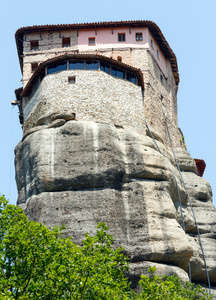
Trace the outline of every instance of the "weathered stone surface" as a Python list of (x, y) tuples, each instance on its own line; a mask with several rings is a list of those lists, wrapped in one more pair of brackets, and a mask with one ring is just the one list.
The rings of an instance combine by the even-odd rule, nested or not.
[(142, 262), (130, 263), (130, 271), (128, 275), (129, 278), (132, 283), (132, 288), (139, 291), (138, 288), (138, 283), (142, 274), (149, 274), (148, 269), (151, 267), (156, 267), (155, 275), (162, 276), (165, 274), (169, 276), (175, 275), (179, 277), (182, 283), (184, 283), (189, 280), (188, 274), (183, 270), (173, 265), (169, 265), (162, 263), (157, 263), (149, 261), (144, 261)]
[(62, 119), (66, 121), (73, 120), (74, 120), (76, 115), (73, 111), (68, 110), (64, 112), (63, 111), (59, 112), (56, 111), (55, 113), (49, 114), (46, 116), (41, 117), (37, 122), (36, 126), (45, 125), (49, 124), (55, 120), (60, 119)]
[(178, 162), (179, 166), (181, 171), (192, 172), (192, 173), (196, 173), (196, 164), (195, 162), (188, 153), (181, 148), (177, 148), (176, 147), (175, 152)]
[[(152, 138), (121, 127), (101, 123), (67, 120), (61, 123), (61, 119), (56, 118), (57, 127), (46, 125), (40, 126), (40, 130), (30, 132), (16, 148), (16, 176), (19, 193), (18, 204), (23, 207), (30, 219), (41, 222), (50, 227), (62, 224), (66, 225), (65, 235), (71, 235), (76, 244), (81, 242), (86, 232), (94, 234), (97, 222), (106, 222), (114, 236), (116, 246), (124, 246), (126, 254), (130, 257), (131, 265), (130, 277), (134, 279), (135, 286), (141, 271), (145, 273), (149, 265), (156, 264), (159, 273), (178, 274), (183, 281), (187, 280), (188, 264), (191, 263), (192, 273), (192, 279), (202, 283), (206, 282), (204, 264), (197, 237), (196, 226), (190, 208), (189, 202), (173, 158), (172, 152), (165, 147), (161, 140), (157, 142), (164, 156), (158, 150)], [(215, 235), (216, 211), (212, 203), (212, 195), (210, 187), (206, 180), (196, 175), (193, 160), (184, 149), (179, 148), (176, 152), (194, 209), (199, 227), (204, 248), (211, 281), (216, 284), (216, 244)], [(182, 228), (182, 222), (176, 181), (180, 191), (186, 234)]]
[[(216, 283), (215, 276), (216, 272), (216, 217), (215, 208), (212, 202), (212, 192), (211, 188), (209, 184), (205, 179), (194, 174), (190, 172), (184, 172), (183, 176), (187, 189), (189, 193), (193, 209), (201, 236), (201, 240), (203, 247), (208, 268), (209, 275), (211, 282)], [(200, 247), (194, 252), (194, 253), (191, 259), (192, 273), (194, 280), (198, 281), (202, 281), (205, 275), (205, 271), (203, 263), (197, 263), (201, 261), (202, 255)], [(195, 237), (197, 244), (199, 240), (196, 235), (197, 231), (194, 223), (193, 228), (187, 229), (188, 233)], [(188, 212), (192, 215), (191, 207), (188, 207)]]

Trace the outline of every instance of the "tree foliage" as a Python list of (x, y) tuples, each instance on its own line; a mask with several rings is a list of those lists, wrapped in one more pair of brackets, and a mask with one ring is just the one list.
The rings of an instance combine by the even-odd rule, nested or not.
[(138, 299), (161, 300), (180, 300), (180, 299), (184, 300), (193, 299), (191, 300), (200, 299), (198, 300), (212, 299), (212, 295), (211, 298), (200, 285), (196, 285), (192, 283), (188, 282), (183, 286), (180, 280), (177, 276), (160, 276), (154, 275), (156, 268), (151, 266), (149, 269), (149, 275), (142, 275), (139, 284), (142, 288), (142, 291)]
[[(2, 196), (0, 196), (0, 299), (4, 300), (20, 299), (109, 299), (209, 299), (203, 294), (203, 290), (197, 290), (189, 285), (184, 288), (177, 277), (169, 277), (163, 278), (151, 275), (142, 277), (140, 284), (143, 289), (140, 295), (131, 291), (129, 281), (125, 278), (124, 273), (128, 268), (128, 263), (122, 248), (113, 249), (113, 237), (107, 233), (107, 228), (105, 224), (99, 224), (95, 236), (86, 235), (82, 246), (77, 245), (69, 238), (62, 238), (62, 228), (54, 228), (50, 230), (40, 223), (29, 221), (21, 209), (13, 205), (8, 204), (8, 201)], [(194, 298), (201, 294), (205, 298)]]

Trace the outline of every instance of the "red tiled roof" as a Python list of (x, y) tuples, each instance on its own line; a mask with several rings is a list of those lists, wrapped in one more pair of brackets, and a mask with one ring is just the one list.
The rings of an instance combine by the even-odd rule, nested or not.
[(131, 72), (135, 73), (138, 79), (138, 83), (144, 90), (144, 86), (143, 75), (140, 69), (136, 68), (132, 66), (108, 57), (102, 56), (104, 55), (84, 54), (66, 54), (58, 56), (47, 60), (43, 62), (38, 66), (29, 80), (27, 84), (20, 95), (23, 97), (28, 95), (31, 91), (33, 88), (35, 83), (42, 73), (46, 66), (53, 63), (62, 61), (70, 59), (94, 59), (107, 62), (113, 65), (115, 65), (125, 69)]
[(170, 61), (177, 86), (179, 82), (179, 77), (177, 61), (176, 57), (174, 53), (169, 45), (160, 29), (154, 22), (146, 20), (142, 20), (140, 21), (122, 21), (112, 22), (114, 21), (106, 22), (84, 23), (69, 24), (47, 25), (33, 26), (27, 27), (23, 27), (17, 30), (15, 35), (17, 47), (21, 68), (22, 70), (23, 60), (22, 62), (23, 46), (23, 37), (25, 33), (32, 32), (37, 32), (63, 30), (68, 30), (73, 29), (80, 30), (78, 29), (101, 28), (106, 28), (123, 27), (127, 26), (128, 27), (148, 27), (152, 35), (158, 44), (160, 48), (164, 54)]
[(194, 159), (194, 161), (196, 162), (197, 172), (197, 176), (198, 174), (201, 178), (202, 177), (205, 170), (206, 164), (204, 160), (200, 159)]

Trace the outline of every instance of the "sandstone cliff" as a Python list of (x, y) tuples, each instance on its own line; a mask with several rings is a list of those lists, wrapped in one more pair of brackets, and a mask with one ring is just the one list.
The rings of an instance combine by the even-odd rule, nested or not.
[[(80, 243), (83, 238), (85, 231), (94, 234), (97, 222), (106, 222), (115, 240), (116, 246), (124, 246), (126, 254), (130, 257), (131, 266), (129, 275), (135, 287), (141, 273), (146, 273), (147, 268), (151, 265), (156, 265), (158, 274), (177, 274), (183, 281), (188, 280), (188, 264), (191, 262), (192, 280), (203, 284), (207, 284), (204, 263), (197, 236), (196, 228), (185, 191), (181, 182), (172, 153), (155, 134), (158, 144), (164, 155), (160, 154), (148, 132), (141, 134), (126, 128), (103, 123), (70, 120), (58, 117), (53, 123), (36, 127), (26, 134), (21, 142), (16, 146), (16, 179), (19, 192), (18, 205), (24, 208), (30, 219), (41, 222), (50, 227), (63, 224), (66, 226), (65, 235), (70, 235), (76, 243)], [(216, 285), (216, 210), (212, 203), (212, 196), (211, 187), (205, 179), (196, 175), (195, 163), (185, 149), (176, 148), (176, 154), (195, 212), (206, 257), (211, 284)], [(183, 230), (177, 189), (173, 174), (175, 174), (180, 190), (186, 233)]]

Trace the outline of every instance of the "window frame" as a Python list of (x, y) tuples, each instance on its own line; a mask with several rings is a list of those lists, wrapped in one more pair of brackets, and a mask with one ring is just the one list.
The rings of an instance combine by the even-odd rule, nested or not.
[(70, 47), (71, 41), (70, 37), (62, 37), (62, 46), (63, 48), (67, 48)]
[(37, 69), (38, 65), (38, 63), (31, 63), (31, 71), (32, 73)]
[(39, 41), (37, 40), (34, 40), (30, 41), (30, 50), (33, 51), (38, 51), (39, 49)]
[[(118, 42), (126, 42), (126, 33), (124, 32), (120, 32), (122, 33), (118, 33)], [(123, 38), (123, 39), (122, 40), (122, 38)]]
[[(100, 71), (104, 72), (109, 75), (111, 75), (111, 65), (109, 63), (101, 62), (100, 63)], [(103, 69), (104, 67), (104, 71)]]
[[(88, 70), (92, 71), (90, 70), (98, 70), (99, 68), (99, 63), (96, 59), (95, 61), (93, 60), (85, 60), (85, 68), (84, 69), (88, 71)], [(94, 67), (93, 69), (92, 66), (94, 63), (94, 66), (96, 66), (96, 68)], [(90, 65), (91, 67), (89, 67)]]
[[(68, 66), (68, 70), (85, 70), (85, 60), (80, 59), (76, 60), (72, 59), (73, 60), (69, 60)], [(75, 68), (71, 68), (72, 65), (76, 67)]]
[[(88, 45), (91, 46), (95, 46), (96, 44), (96, 42), (95, 37), (88, 37)], [(91, 41), (94, 41), (94, 43), (89, 42)]]
[(69, 76), (68, 79), (68, 83), (71, 84), (75, 84), (76, 82), (76, 76)]
[(55, 64), (51, 64), (50, 66), (47, 66), (47, 75), (48, 75), (59, 72), (67, 70), (67, 62), (63, 61)]
[(154, 51), (154, 42), (152, 38), (151, 39), (150, 44), (151, 42), (151, 47)]
[(136, 42), (143, 41), (143, 33), (141, 32), (136, 32), (135, 35), (135, 40), (138, 41)]

